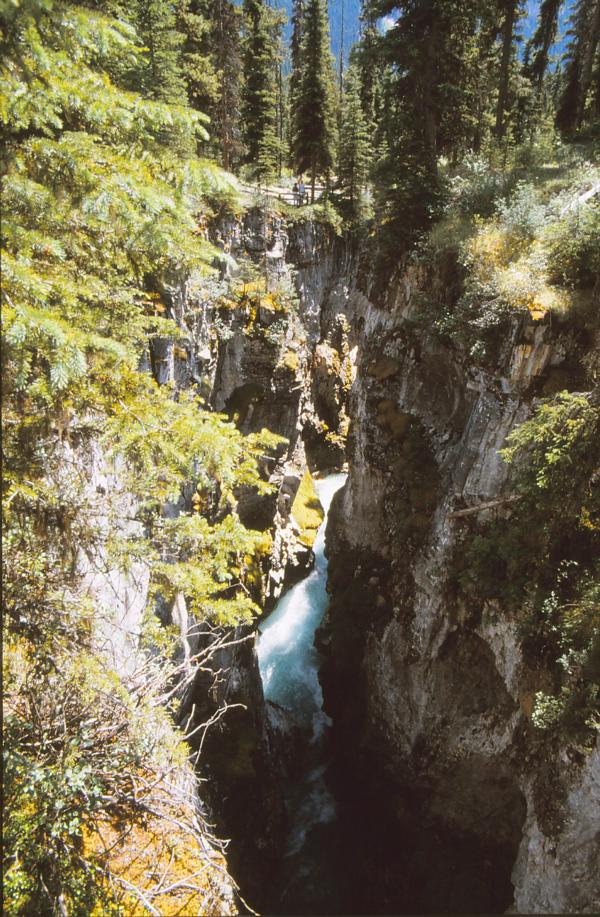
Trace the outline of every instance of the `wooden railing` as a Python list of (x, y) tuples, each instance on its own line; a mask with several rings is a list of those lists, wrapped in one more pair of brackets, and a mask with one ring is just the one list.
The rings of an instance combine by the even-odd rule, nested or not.
[[(262, 186), (243, 182), (238, 182), (242, 192), (251, 195), (263, 195), (275, 198), (288, 204), (294, 206), (299, 206), (297, 194), (291, 188), (275, 184), (266, 186)], [(315, 185), (315, 203), (324, 193), (327, 187), (323, 184), (319, 183)], [(304, 199), (303, 204), (307, 204), (311, 203), (311, 186), (305, 185)]]

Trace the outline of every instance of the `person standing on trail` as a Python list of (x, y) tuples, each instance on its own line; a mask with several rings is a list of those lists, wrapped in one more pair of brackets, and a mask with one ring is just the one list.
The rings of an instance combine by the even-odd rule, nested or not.
[(299, 179), (298, 189), (299, 191), (299, 203), (301, 206), (304, 202), (305, 196), (305, 186), (302, 174)]
[(294, 203), (297, 207), (301, 203), (299, 195), (299, 185), (298, 181), (295, 181), (293, 187), (293, 195)]

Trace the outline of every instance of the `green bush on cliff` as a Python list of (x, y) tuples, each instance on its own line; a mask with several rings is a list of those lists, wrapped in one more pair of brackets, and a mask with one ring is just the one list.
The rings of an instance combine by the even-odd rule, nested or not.
[[(446, 214), (432, 229), (419, 248), (419, 259), (444, 276), (444, 299), (423, 299), (423, 319), (439, 334), (461, 344), (476, 361), (491, 362), (498, 356), (498, 347), (510, 320), (515, 314), (528, 315), (535, 323), (551, 313), (563, 315), (576, 307), (587, 324), (597, 328), (598, 316), (593, 304), (600, 272), (600, 203), (597, 195), (584, 201), (578, 199), (600, 183), (600, 171), (592, 165), (576, 161), (551, 168), (533, 170), (529, 180), (507, 181), (501, 194), (502, 183), (498, 183), (493, 201), (477, 203), (477, 184), (459, 175), (450, 181), (451, 194)], [(449, 284), (449, 263), (455, 264)]]
[(281, 202), (278, 203), (278, 209), (286, 218), (287, 222), (294, 223), (315, 222), (327, 227), (333, 231), (335, 235), (341, 235), (344, 227), (343, 219), (331, 200), (325, 198), (314, 203), (298, 207)]
[(538, 727), (559, 729), (569, 737), (586, 741), (598, 724), (594, 714), (600, 700), (600, 570), (597, 561), (600, 551), (600, 408), (592, 396), (563, 392), (539, 405), (533, 416), (510, 435), (503, 457), (514, 465), (514, 489), (520, 499), (506, 515), (489, 524), (476, 523), (458, 544), (452, 570), (459, 589), (473, 607), (483, 599), (496, 599), (520, 620), (525, 649), (532, 664), (541, 664), (551, 673), (555, 691), (538, 691), (533, 720)]
[(547, 254), (548, 271), (551, 282), (575, 289), (593, 289), (600, 275), (600, 194), (596, 200), (584, 205), (573, 207), (557, 221), (550, 223), (542, 234), (543, 243)]

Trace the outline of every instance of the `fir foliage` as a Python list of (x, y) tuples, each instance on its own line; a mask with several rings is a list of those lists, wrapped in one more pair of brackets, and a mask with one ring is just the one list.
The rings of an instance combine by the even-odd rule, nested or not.
[(182, 64), (187, 86), (189, 105), (209, 115), (211, 123), (211, 140), (206, 147), (207, 151), (216, 156), (224, 168), (230, 170), (239, 163), (243, 149), (241, 138), (241, 91), (242, 69), (240, 42), (241, 15), (237, 7), (229, 0), (185, 0), (180, 7), (180, 27), (185, 36), (182, 52)]
[(557, 37), (558, 25), (558, 16), (563, 0), (541, 0), (538, 24), (530, 43), (530, 48), (534, 53), (527, 70), (540, 88), (549, 63), (549, 55), (550, 49)]
[(571, 134), (581, 128), (587, 115), (592, 120), (597, 114), (598, 98), (597, 94), (594, 105), (592, 80), (595, 74), (597, 80), (599, 69), (598, 63), (600, 40), (600, 0), (578, 0), (570, 18), (570, 41), (566, 54), (562, 92), (556, 118), (558, 127), (567, 135)]
[(254, 176), (260, 180), (267, 180), (274, 177), (278, 170), (281, 151), (281, 145), (278, 128), (278, 106), (277, 65), (282, 17), (267, 6), (265, 0), (244, 0), (245, 34), (243, 49), (244, 73), (243, 105), (244, 141), (246, 148), (246, 159)]
[(364, 214), (364, 197), (370, 162), (371, 149), (369, 129), (361, 102), (359, 77), (355, 67), (351, 65), (346, 71), (344, 81), (344, 89), (342, 105), (338, 169), (338, 185), (343, 198), (347, 201), (350, 219), (354, 220)]
[(292, 112), (293, 148), (294, 169), (298, 172), (308, 172), (311, 185), (311, 201), (314, 201), (314, 188), (317, 176), (323, 175), (328, 178), (334, 163), (335, 132), (334, 87), (333, 59), (331, 54), (327, 5), (326, 0), (306, 0), (300, 45), (300, 50), (302, 65), (296, 93), (293, 97), (294, 108)]

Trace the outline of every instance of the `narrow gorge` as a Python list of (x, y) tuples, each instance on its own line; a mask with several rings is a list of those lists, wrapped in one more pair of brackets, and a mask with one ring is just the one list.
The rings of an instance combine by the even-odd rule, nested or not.
[[(265, 608), (278, 607), (259, 628), (258, 653), (264, 691), (260, 686), (256, 658), (248, 647), (227, 663), (234, 670), (221, 701), (245, 704), (245, 712), (232, 712), (207, 740), (207, 760), (222, 828), (231, 839), (230, 864), (246, 898), (267, 913), (537, 912), (597, 910), (599, 749), (586, 753), (542, 736), (531, 721), (535, 692), (548, 683), (548, 674), (528, 656), (520, 619), (505, 608), (484, 580), (463, 586), (461, 556), (484, 526), (512, 516), (510, 468), (499, 454), (511, 432), (529, 417), (539, 396), (580, 377), (578, 366), (594, 340), (564, 323), (520, 315), (499, 327), (493, 360), (475, 361), (428, 326), (425, 302), (452, 300), (458, 283), (456, 264), (433, 262), (399, 264), (386, 279), (376, 275), (356, 240), (338, 237), (319, 223), (287, 224), (275, 215), (252, 210), (234, 234), (235, 243), (267, 270), (266, 291), (294, 287), (299, 298), (276, 345), (269, 336), (279, 313), (263, 303), (232, 321), (213, 353), (213, 404), (233, 415), (246, 433), (265, 426), (285, 436), (289, 444), (274, 473), (280, 483), (276, 504), (241, 506), (251, 526), (274, 525), (270, 557), (265, 557), (263, 584)], [(316, 602), (312, 613), (322, 613), (323, 599), (310, 598), (312, 577), (322, 577), (322, 530), (315, 544), (317, 570), (287, 591), (309, 568), (318, 494), (330, 479), (318, 476), (347, 468), (349, 477), (333, 499), (327, 530), (330, 604), (316, 635), (327, 725), (327, 756), (316, 769), (317, 791), (306, 774), (314, 764), (314, 724), (307, 727), (294, 661), (298, 634), (282, 615), (295, 603)], [(315, 801), (322, 806), (304, 864), (292, 866), (307, 829), (302, 820)], [(171, 374), (194, 375), (194, 353), (171, 363)], [(200, 334), (195, 344), (204, 360), (208, 345)], [(181, 306), (181, 321), (189, 323), (189, 304)], [(304, 653), (316, 653), (304, 635)], [(160, 360), (169, 365), (169, 343)]]

